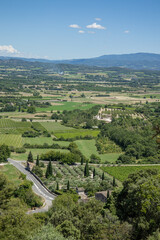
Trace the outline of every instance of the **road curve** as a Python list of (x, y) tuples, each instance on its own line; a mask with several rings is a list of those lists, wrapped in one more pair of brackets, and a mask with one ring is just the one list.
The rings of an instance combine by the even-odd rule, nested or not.
[(10, 158), (7, 158), (8, 162), (12, 164), (14, 166), (21, 172), (26, 175), (26, 178), (31, 181), (33, 182), (33, 184), (32, 188), (35, 193), (40, 196), (45, 200), (43, 207), (39, 208), (38, 209), (29, 211), (28, 213), (32, 213), (43, 212), (48, 211), (48, 210), (52, 205), (52, 201), (55, 199), (56, 195), (54, 195), (47, 191), (41, 184), (30, 172), (26, 170), (24, 165), (19, 161), (16, 161)]

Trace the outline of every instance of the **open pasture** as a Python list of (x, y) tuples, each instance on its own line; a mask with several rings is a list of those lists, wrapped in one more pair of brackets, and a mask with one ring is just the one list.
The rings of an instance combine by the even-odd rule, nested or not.
[(112, 166), (114, 167), (110, 166), (112, 167), (101, 167), (102, 170), (113, 176), (120, 181), (123, 181), (127, 179), (128, 175), (136, 172), (141, 170), (152, 169), (157, 169), (160, 173), (160, 166)]

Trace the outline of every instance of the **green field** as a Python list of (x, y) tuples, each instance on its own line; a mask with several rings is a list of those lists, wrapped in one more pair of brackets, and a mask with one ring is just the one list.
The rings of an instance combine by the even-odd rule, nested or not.
[(128, 175), (136, 172), (141, 170), (150, 169), (158, 169), (156, 170), (160, 171), (160, 166), (117, 166), (115, 167), (101, 167), (102, 170), (113, 176), (120, 181), (123, 181), (127, 179)]
[(36, 110), (38, 112), (42, 112), (55, 111), (59, 111), (57, 110), (61, 111), (66, 110), (68, 111), (76, 109), (85, 110), (86, 110), (94, 106), (96, 104), (91, 103), (87, 103), (86, 105), (86, 103), (74, 102), (57, 102), (56, 101), (57, 105), (50, 106), (46, 108), (41, 108), (37, 107)]
[(23, 138), (24, 143), (28, 143), (32, 145), (36, 144), (40, 145), (44, 145), (42, 144), (46, 143), (50, 145), (53, 144), (53, 141), (51, 137), (37, 137), (33, 138)]
[(11, 158), (15, 160), (25, 160), (26, 162), (29, 151), (31, 151), (33, 155), (34, 160), (36, 160), (37, 155), (42, 155), (40, 154), (45, 153), (51, 151), (51, 150), (56, 151), (64, 152), (65, 153), (70, 151), (63, 149), (27, 149), (26, 153), (19, 154), (15, 153), (11, 153)]
[(24, 132), (25, 131), (31, 131), (31, 123), (29, 122), (20, 122), (16, 121), (18, 122), (8, 119), (0, 119), (0, 133), (5, 134), (20, 134)]
[(0, 166), (0, 172), (1, 172), (7, 176), (8, 180), (15, 184), (15, 185), (19, 185), (20, 184), (22, 180), (19, 178), (21, 174), (13, 165), (7, 164), (6, 165)]
[(84, 137), (88, 135), (92, 136), (93, 137), (97, 137), (97, 135), (98, 135), (100, 131), (98, 130), (93, 130), (77, 129), (72, 129), (74, 130), (64, 131), (66, 132), (60, 131), (55, 133), (54, 135), (58, 138), (62, 137), (66, 139), (69, 138), (75, 138), (76, 136), (80, 136)]
[(41, 125), (49, 132), (55, 132), (64, 131), (62, 132), (73, 130), (74, 128), (67, 127), (63, 125), (59, 122), (40, 122)]
[(20, 147), (24, 146), (23, 145), (23, 137), (22, 139), (21, 135), (13, 134), (0, 134), (0, 145), (3, 144), (5, 144), (9, 146)]
[(80, 151), (88, 158), (90, 158), (91, 154), (95, 154), (101, 158), (102, 163), (104, 163), (106, 161), (113, 163), (115, 162), (120, 154), (118, 153), (113, 153), (103, 154), (99, 154), (95, 145), (95, 141), (94, 139), (92, 140), (78, 140), (74, 142), (77, 144), (77, 145)]

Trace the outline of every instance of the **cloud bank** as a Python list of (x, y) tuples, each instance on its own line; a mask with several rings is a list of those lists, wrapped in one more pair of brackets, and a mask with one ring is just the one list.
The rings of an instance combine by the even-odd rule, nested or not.
[(17, 50), (11, 45), (0, 45), (0, 52), (13, 54), (18, 53), (19, 53), (18, 50)]

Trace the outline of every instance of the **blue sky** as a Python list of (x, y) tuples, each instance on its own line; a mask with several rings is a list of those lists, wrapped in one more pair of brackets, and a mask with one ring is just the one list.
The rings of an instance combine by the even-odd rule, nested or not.
[(160, 0), (83, 0), (0, 0), (0, 56), (4, 55), (30, 57), (56, 59), (88, 58), (108, 54), (117, 54), (141, 52), (147, 52), (160, 53)]

